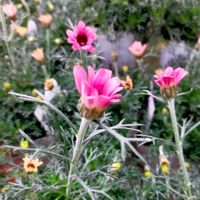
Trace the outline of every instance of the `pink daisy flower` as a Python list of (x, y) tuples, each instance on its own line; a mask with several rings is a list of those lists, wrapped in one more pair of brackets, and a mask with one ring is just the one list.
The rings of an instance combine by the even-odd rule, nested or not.
[(92, 29), (91, 27), (84, 25), (86, 24), (82, 21), (79, 21), (77, 25), (74, 29), (74, 30), (67, 29), (66, 33), (68, 38), (67, 37), (67, 41), (71, 44), (72, 44), (72, 49), (75, 51), (81, 50), (85, 50), (91, 53), (95, 51), (95, 49), (93, 45), (93, 43), (97, 38), (96, 34)]

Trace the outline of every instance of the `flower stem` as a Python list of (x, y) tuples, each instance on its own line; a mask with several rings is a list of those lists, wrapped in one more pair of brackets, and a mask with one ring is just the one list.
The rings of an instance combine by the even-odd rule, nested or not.
[(113, 61), (114, 70), (115, 72), (115, 76), (119, 77), (117, 76), (119, 76), (118, 66), (116, 61)]
[(46, 43), (47, 47), (46, 45), (47, 51), (46, 49), (47, 54), (47, 58), (50, 59), (50, 55), (49, 57), (50, 53), (50, 31), (48, 27), (46, 30)]
[(68, 175), (68, 179), (66, 191), (66, 195), (68, 196), (69, 194), (72, 181), (72, 176), (74, 173), (75, 172), (78, 161), (79, 160), (82, 149), (84, 136), (87, 129), (91, 121), (86, 119), (87, 118), (82, 118), (80, 126), (76, 139), (76, 143), (73, 151), (73, 155), (72, 160), (70, 164), (70, 169)]
[(168, 101), (168, 105), (170, 113), (173, 129), (175, 140), (176, 149), (180, 165), (180, 167), (183, 173), (184, 178), (185, 186), (187, 190), (187, 194), (190, 198), (191, 197), (191, 193), (190, 184), (189, 175), (187, 169), (185, 165), (185, 161), (183, 153), (182, 142), (180, 138), (177, 122), (175, 107), (175, 105), (174, 98), (169, 100)]
[(15, 75), (16, 74), (16, 70), (15, 61), (12, 50), (10, 47), (9, 43), (8, 32), (7, 30), (5, 18), (2, 10), (2, 6), (0, 6), (0, 19), (2, 26), (2, 27), (4, 38), (5, 43), (7, 50), (10, 60), (13, 70), (12, 68), (12, 71)]

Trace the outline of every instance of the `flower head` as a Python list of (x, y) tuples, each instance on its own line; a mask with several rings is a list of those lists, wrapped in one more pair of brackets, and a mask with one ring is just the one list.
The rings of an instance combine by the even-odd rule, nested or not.
[(27, 155), (23, 158), (24, 164), (24, 168), (26, 172), (32, 172), (30, 173), (36, 172), (38, 171), (38, 167), (42, 165), (44, 163), (41, 161), (38, 160), (40, 159), (34, 159)]
[(28, 31), (26, 27), (20, 26), (16, 26), (15, 31), (19, 36), (24, 37), (26, 36)]
[(20, 147), (24, 148), (28, 148), (29, 146), (29, 141), (27, 140), (21, 140), (20, 143)]
[(86, 26), (84, 22), (83, 21), (79, 21), (77, 25), (74, 29), (74, 30), (67, 29), (66, 33), (68, 38), (67, 39), (68, 43), (72, 44), (72, 48), (75, 52), (76, 51), (83, 49), (81, 50), (86, 50), (91, 53), (95, 51), (95, 47), (94, 49), (93, 43), (97, 38), (96, 33), (90, 27)]
[(147, 178), (153, 177), (152, 176), (151, 170), (149, 165), (145, 165), (144, 170), (144, 176)]
[(126, 79), (125, 81), (121, 80), (123, 81), (121, 82), (124, 89), (131, 90), (133, 87), (133, 82), (129, 75), (128, 76), (127, 74)]
[(53, 20), (53, 19), (52, 15), (48, 14), (42, 14), (44, 15), (40, 15), (38, 18), (38, 19), (41, 23), (43, 27), (48, 28), (49, 28)]
[(117, 77), (110, 78), (112, 77), (112, 71), (107, 69), (101, 68), (95, 73), (93, 67), (89, 66), (88, 69), (88, 75), (86, 72), (83, 67), (78, 64), (74, 66), (73, 74), (74, 72), (75, 84), (77, 89), (81, 95), (80, 101), (78, 107), (79, 110), (82, 116), (88, 119), (94, 120), (100, 117), (108, 106), (113, 103), (116, 103), (120, 101), (121, 94), (117, 93), (122, 90), (122, 87), (120, 87), (120, 83), (121, 83), (120, 79)]
[(43, 63), (44, 61), (44, 55), (43, 48), (38, 48), (34, 50), (31, 54), (32, 57), (39, 63)]
[(6, 81), (7, 82), (3, 82), (3, 90), (6, 91), (10, 91), (11, 89), (12, 88), (10, 83)]
[(9, 19), (13, 19), (13, 21), (16, 17), (17, 12), (17, 8), (15, 4), (11, 3), (7, 3), (3, 5), (3, 12)]
[(171, 67), (167, 67), (165, 70), (161, 69), (156, 70), (154, 77), (155, 78), (155, 82), (160, 88), (161, 92), (165, 98), (169, 99), (175, 97), (176, 93), (176, 90), (179, 83), (188, 73), (186, 70), (180, 67), (176, 68), (175, 70)]
[(120, 171), (121, 167), (121, 163), (119, 162), (115, 162), (111, 164), (113, 165), (110, 166), (109, 172), (111, 173), (115, 173)]
[(140, 59), (144, 53), (147, 47), (147, 44), (143, 44), (139, 41), (135, 40), (137, 41), (134, 41), (132, 45), (128, 48), (131, 53), (138, 59)]
[(57, 85), (57, 81), (53, 78), (48, 78), (50, 79), (46, 79), (44, 83), (44, 86), (45, 90), (51, 90)]
[(161, 170), (162, 173), (164, 174), (168, 174), (169, 172), (169, 164), (170, 164), (169, 160), (168, 160), (166, 155), (165, 155), (163, 150), (163, 146), (161, 145), (159, 148), (159, 155), (160, 153), (159, 158), (159, 163)]

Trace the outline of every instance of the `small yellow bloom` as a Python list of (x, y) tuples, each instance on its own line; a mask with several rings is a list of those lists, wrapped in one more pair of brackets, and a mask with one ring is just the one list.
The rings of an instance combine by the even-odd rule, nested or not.
[(160, 147), (159, 145), (159, 151), (160, 155), (159, 158), (159, 162), (161, 170), (162, 173), (166, 175), (169, 174), (169, 166), (170, 162), (169, 161), (164, 153), (162, 144)]
[(15, 29), (15, 31), (19, 36), (24, 37), (26, 36), (28, 31), (26, 27), (21, 26), (17, 26)]
[(123, 72), (127, 73), (128, 71), (128, 66), (127, 65), (123, 65), (122, 68)]
[(8, 92), (9, 91), (11, 90), (11, 84), (8, 82), (4, 82), (3, 85), (3, 90)]
[(124, 89), (131, 90), (133, 88), (133, 84), (132, 80), (128, 74), (126, 77), (126, 80), (125, 81), (121, 80), (123, 81), (121, 82)]
[(42, 165), (44, 163), (41, 161), (38, 160), (40, 159), (36, 159), (29, 157), (31, 156), (25, 155), (24, 159), (23, 157), (24, 164), (24, 168), (26, 172), (30, 172), (31, 173), (36, 172), (38, 171), (38, 167)]
[(152, 172), (151, 174), (150, 166), (149, 165), (145, 165), (144, 170), (144, 175), (147, 179), (148, 178), (152, 177)]
[(24, 6), (20, 3), (18, 3), (17, 6), (18, 9), (20, 9)]
[(24, 148), (28, 148), (29, 147), (29, 143), (28, 140), (21, 140), (20, 143), (20, 147)]
[(9, 185), (5, 185), (1, 190), (1, 193), (6, 193), (9, 189)]
[(49, 1), (48, 0), (47, 5), (49, 10), (52, 11), (54, 10), (54, 5)]
[(31, 44), (35, 39), (33, 36), (29, 36), (28, 39), (28, 40)]
[(164, 114), (167, 114), (168, 112), (168, 111), (166, 107), (164, 107), (161, 112)]
[(60, 45), (62, 42), (62, 40), (60, 38), (56, 38), (55, 40), (54, 38), (54, 42), (56, 45)]
[(163, 163), (161, 166), (161, 172), (164, 174), (168, 174), (169, 172), (169, 165), (167, 163)]
[(120, 162), (116, 162), (112, 164), (109, 171), (112, 173), (115, 173), (119, 171), (121, 167), (121, 163)]
[(190, 167), (190, 163), (189, 162), (185, 162), (185, 166), (188, 170)]
[(147, 178), (150, 178), (152, 175), (150, 170), (148, 170), (144, 172), (144, 176)]

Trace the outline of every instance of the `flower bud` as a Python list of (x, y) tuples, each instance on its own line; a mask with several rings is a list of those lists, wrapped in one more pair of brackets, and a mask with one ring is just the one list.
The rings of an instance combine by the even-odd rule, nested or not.
[(41, 23), (43, 27), (48, 28), (49, 28), (53, 20), (53, 19), (52, 15), (48, 14), (42, 14), (44, 15), (40, 15), (38, 18), (38, 19)]
[(163, 151), (163, 146), (160, 146), (159, 149), (160, 156), (159, 157), (159, 162), (161, 170), (162, 173), (166, 175), (169, 174), (169, 161)]
[(17, 26), (15, 29), (15, 31), (17, 34), (18, 35), (21, 37), (25, 37), (27, 35), (27, 31), (28, 32), (26, 27), (21, 26)]
[(24, 148), (28, 148), (29, 147), (29, 143), (28, 140), (21, 140), (20, 143), (20, 147)]
[(3, 85), (3, 90), (9, 92), (11, 89), (11, 84), (8, 82), (4, 82)]
[(114, 173), (119, 172), (121, 167), (121, 163), (119, 162), (114, 162), (110, 167), (109, 171), (112, 173)]
[(148, 178), (152, 177), (152, 172), (151, 174), (150, 166), (149, 165), (145, 165), (144, 170), (144, 175), (147, 179)]
[(41, 64), (42, 63), (44, 62), (44, 55), (43, 48), (38, 48), (34, 50), (31, 54), (31, 55), (37, 62)]
[(60, 38), (56, 38), (55, 40), (54, 38), (54, 43), (59, 46), (60, 44), (61, 46), (62, 40)]

